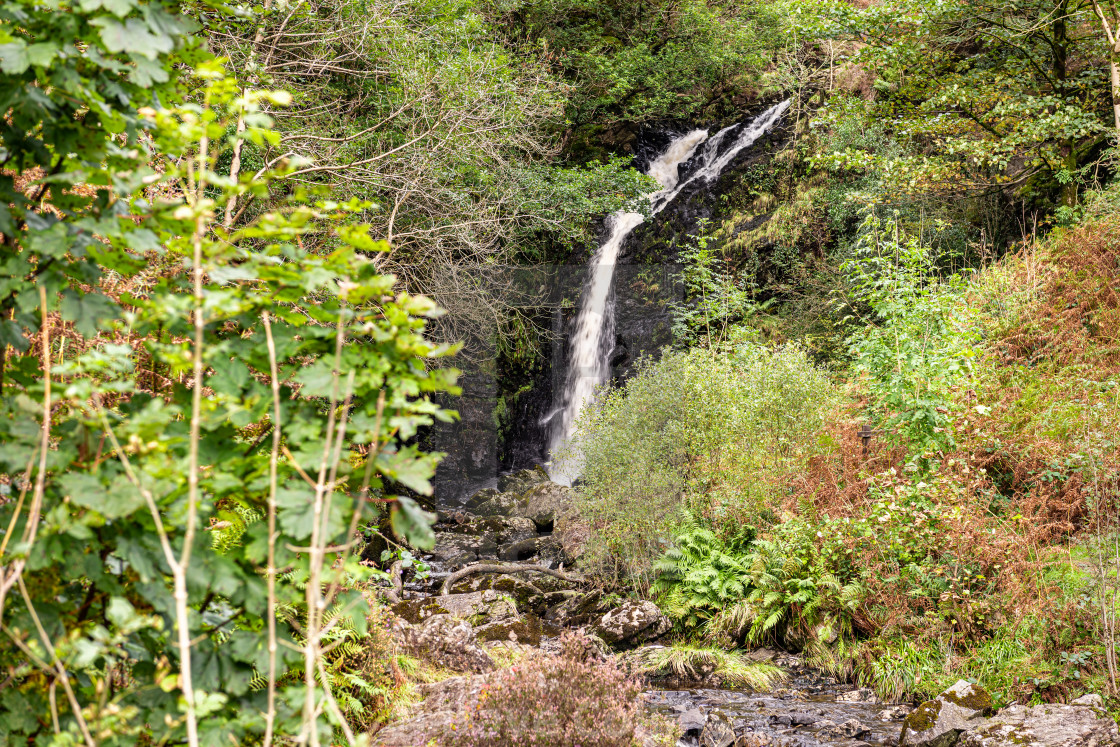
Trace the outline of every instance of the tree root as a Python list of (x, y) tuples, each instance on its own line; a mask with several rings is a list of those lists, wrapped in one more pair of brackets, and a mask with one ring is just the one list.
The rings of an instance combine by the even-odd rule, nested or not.
[(486, 573), (507, 574), (526, 572), (536, 572), (573, 583), (582, 583), (586, 580), (582, 577), (566, 573), (561, 570), (554, 570), (542, 565), (505, 563), (500, 564), (477, 564), (466, 567), (449, 575), (444, 581), (440, 590), (440, 596), (448, 595), (452, 586), (458, 581), (470, 575)]
[(403, 593), (403, 581), (402, 576), (403, 570), (401, 561), (397, 560), (390, 566), (390, 580), (392, 588), (385, 592), (386, 598), (392, 604), (400, 603)]

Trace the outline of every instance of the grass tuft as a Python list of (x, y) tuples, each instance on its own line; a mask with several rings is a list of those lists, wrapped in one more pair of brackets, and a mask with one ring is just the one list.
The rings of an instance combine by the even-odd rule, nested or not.
[(786, 678), (785, 672), (775, 665), (750, 661), (738, 651), (727, 651), (714, 647), (706, 647), (681, 644), (666, 647), (651, 647), (639, 649), (628, 656), (635, 673), (650, 677), (676, 676), (689, 680), (700, 681), (711, 675), (718, 676), (724, 686), (762, 691), (770, 689)]

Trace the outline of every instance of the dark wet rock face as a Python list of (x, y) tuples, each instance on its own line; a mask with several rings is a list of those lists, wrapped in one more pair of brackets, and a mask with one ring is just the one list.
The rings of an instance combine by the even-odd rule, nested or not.
[(426, 444), (427, 450), (446, 453), (438, 466), (434, 481), (438, 506), (459, 504), (465, 496), (494, 480), (498, 472), (498, 435), (493, 423), (493, 412), (498, 390), (497, 382), (492, 374), (477, 370), (464, 372), (457, 381), (463, 392), (459, 397), (443, 397), (441, 404), (457, 411), (461, 417), (450, 423), (438, 422), (432, 429)]

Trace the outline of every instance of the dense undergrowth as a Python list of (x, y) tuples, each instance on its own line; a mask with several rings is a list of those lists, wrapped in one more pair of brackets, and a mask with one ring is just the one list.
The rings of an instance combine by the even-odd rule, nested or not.
[[(1111, 694), (1116, 709), (1115, 634), (1120, 565), (1115, 550), (1120, 512), (1120, 455), (1116, 440), (1120, 417), (1120, 242), (1115, 215), (1102, 214), (1030, 244), (979, 272), (955, 275), (939, 265), (937, 252), (890, 218), (871, 215), (859, 231), (857, 248), (842, 269), (847, 292), (838, 299), (851, 364), (835, 370), (832, 383), (805, 358), (751, 346), (755, 359), (785, 361), (781, 378), (813, 384), (773, 396), (790, 420), (780, 431), (736, 430), (682, 393), (713, 389), (719, 402), (741, 408), (713, 383), (724, 369), (745, 371), (733, 346), (670, 355), (615, 393), (583, 424), (589, 464), (583, 507), (585, 517), (617, 561), (625, 556), (630, 581), (649, 593), (675, 621), (681, 655), (701, 645), (726, 650), (773, 643), (803, 651), (809, 661), (890, 698), (924, 698), (963, 677), (984, 683), (1000, 703), (1066, 700), (1088, 690)], [(657, 502), (629, 476), (631, 459), (655, 465), (642, 474), (672, 475), (656, 486)], [(653, 565), (634, 567), (634, 547), (617, 542), (624, 535), (641, 542)], [(767, 379), (748, 383), (751, 398), (768, 397)], [(632, 444), (625, 459), (609, 458), (623, 441)], [(750, 459), (760, 451), (775, 461)]]

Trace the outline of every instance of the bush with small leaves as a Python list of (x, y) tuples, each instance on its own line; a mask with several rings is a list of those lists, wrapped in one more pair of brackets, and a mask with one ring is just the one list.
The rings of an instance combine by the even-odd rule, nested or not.
[(561, 639), (562, 649), (558, 656), (538, 658), (500, 672), (482, 692), (476, 708), (465, 712), (444, 741), (450, 747), (515, 747), (521, 745), (540, 747), (569, 747), (576, 745), (603, 747), (628, 747), (633, 743), (635, 731), (643, 712), (637, 699), (641, 689), (640, 683), (629, 678), (613, 661), (600, 658), (595, 647), (584, 637), (576, 634), (567, 634)]

